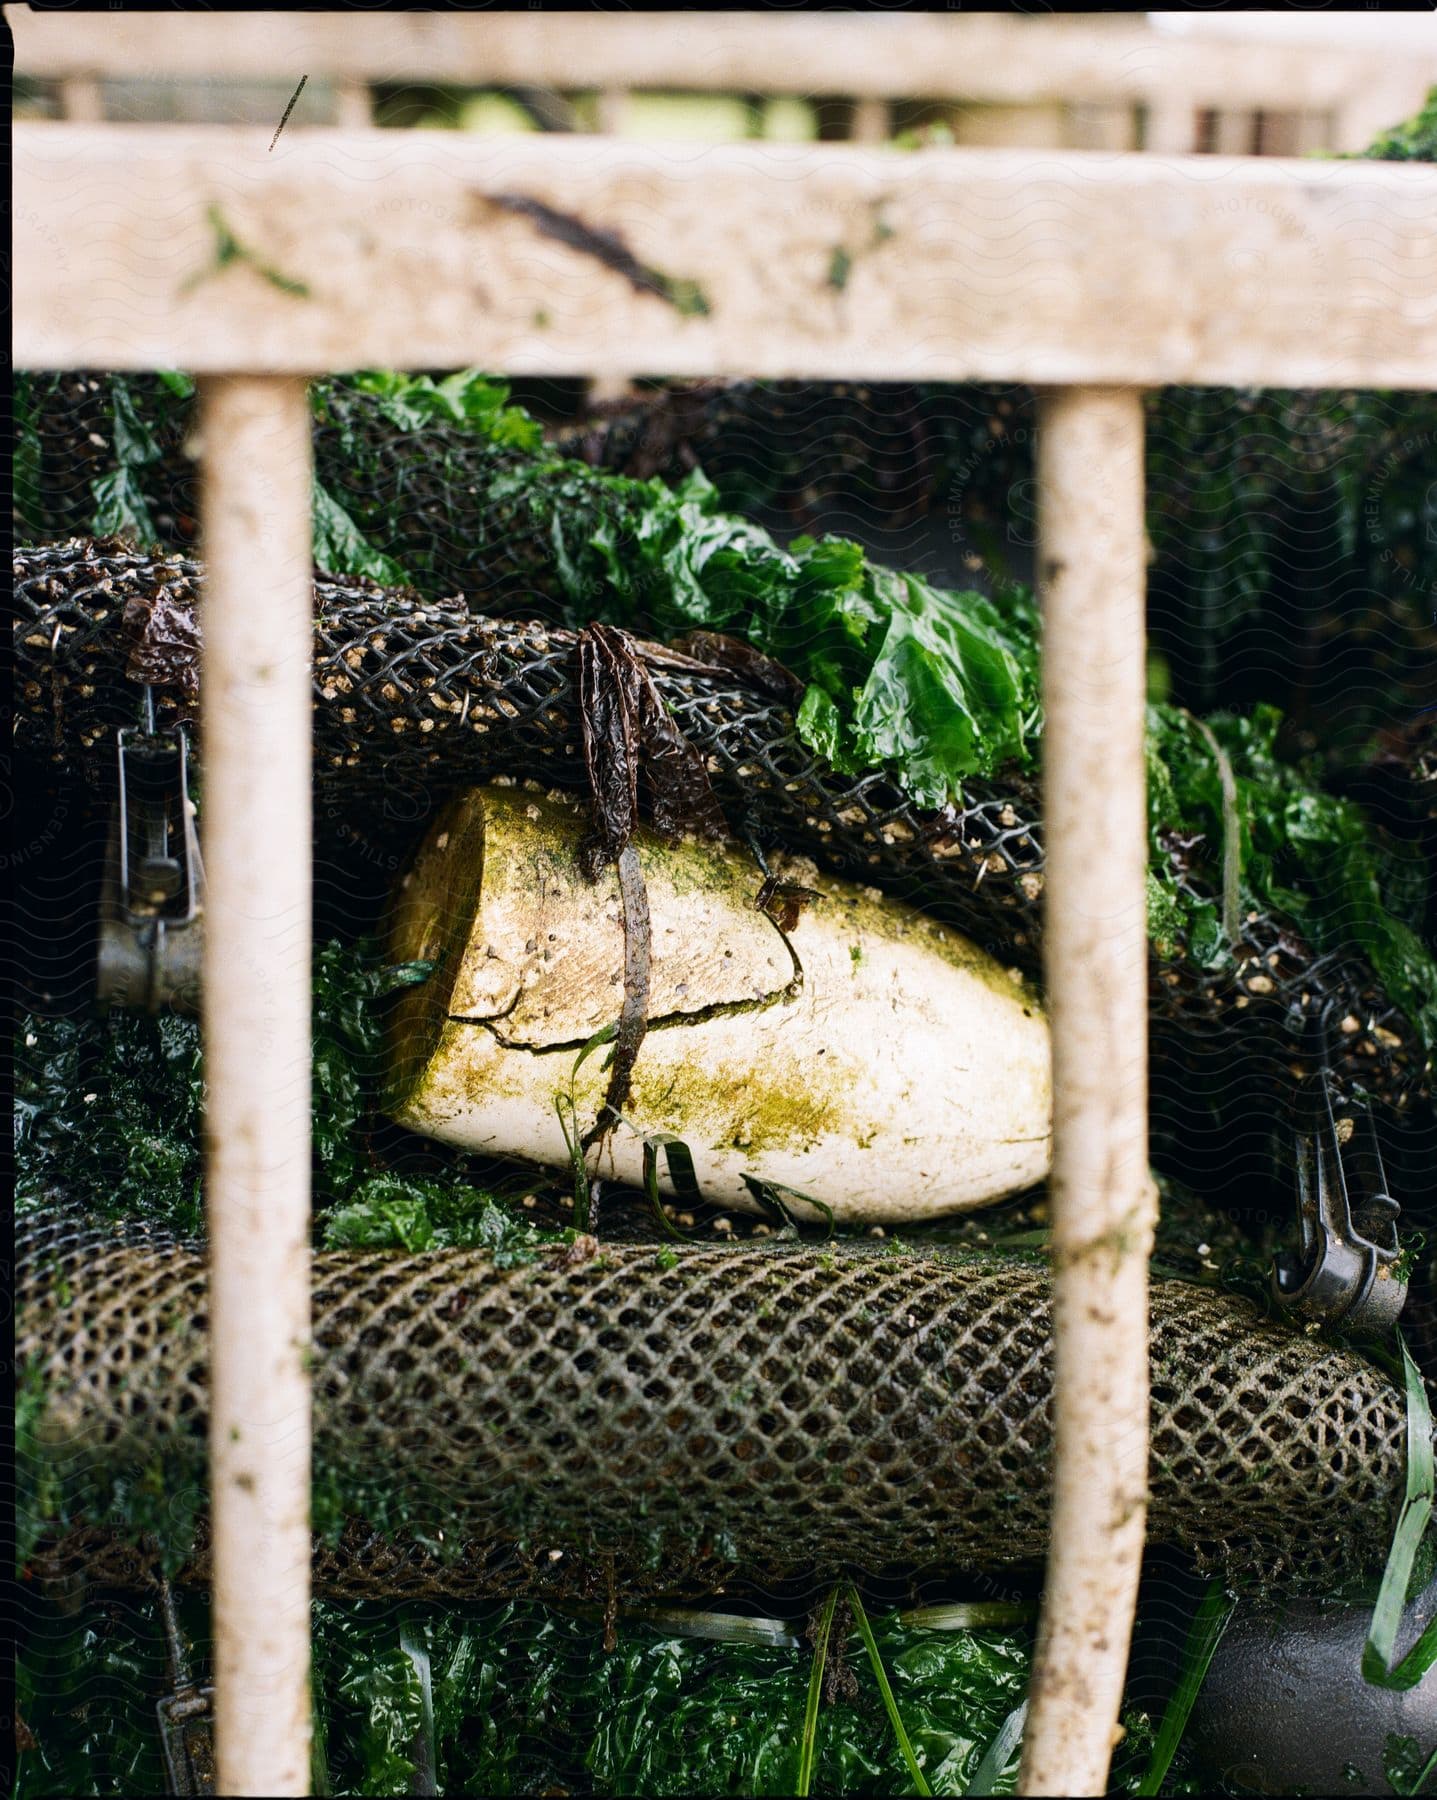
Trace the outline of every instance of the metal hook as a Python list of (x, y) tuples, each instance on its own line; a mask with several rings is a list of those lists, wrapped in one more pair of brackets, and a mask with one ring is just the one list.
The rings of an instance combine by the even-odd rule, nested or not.
[(198, 1011), (204, 874), (189, 780), (188, 737), (182, 725), (156, 728), (153, 691), (147, 684), (142, 705), (145, 725), (119, 729), (116, 738), (118, 792), (102, 895), (97, 987), (100, 1005), (141, 1006), (152, 1013), (167, 1005)]
[(168, 1794), (184, 1797), (215, 1794), (216, 1771), (211, 1727), (214, 1695), (213, 1687), (198, 1687), (192, 1676), (169, 1580), (159, 1578), (159, 1602), (165, 1638), (167, 1671), (172, 1691), (156, 1704)]
[(1333, 1101), (1329, 1004), (1315, 1024), (1319, 1040), (1316, 1072), (1303, 1079), (1294, 1097), (1293, 1143), (1296, 1174), (1299, 1247), (1276, 1255), (1272, 1273), (1273, 1291), (1279, 1305), (1325, 1324), (1341, 1323), (1346, 1330), (1385, 1333), (1394, 1327), (1406, 1300), (1407, 1282), (1399, 1275), (1400, 1243), (1396, 1226), (1401, 1207), (1389, 1191), (1375, 1122), (1369, 1107), (1348, 1101), (1339, 1120)]

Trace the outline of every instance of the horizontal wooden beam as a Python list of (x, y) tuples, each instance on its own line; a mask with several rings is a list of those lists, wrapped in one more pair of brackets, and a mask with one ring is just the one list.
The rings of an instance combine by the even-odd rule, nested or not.
[(15, 129), (15, 358), (21, 366), (179, 367), (204, 372), (480, 365), (509, 373), (1024, 380), (1036, 383), (1437, 386), (1437, 171), (1409, 165), (1039, 152), (739, 145), (697, 150), (558, 135), (490, 141), (437, 133), (304, 133), (268, 146), (268, 133), (221, 128), (32, 124)]
[(1437, 50), (1396, 59), (1377, 43), (1371, 52), (1297, 44), (1222, 45), (1168, 36), (1124, 15), (1042, 16), (729, 12), (679, 14), (667, 28), (647, 14), (483, 10), (475, 13), (365, 11), (361, 24), (351, 12), (254, 13), (35, 12), (14, 5), (4, 8), (16, 39), (17, 72), (57, 80), (73, 75), (297, 80), (299, 74), (380, 81), (541, 86), (565, 90), (646, 87), (1013, 103), (1159, 99), (1176, 92), (1195, 105), (1307, 109), (1335, 107), (1346, 97), (1405, 78), (1413, 112), (1437, 75)]

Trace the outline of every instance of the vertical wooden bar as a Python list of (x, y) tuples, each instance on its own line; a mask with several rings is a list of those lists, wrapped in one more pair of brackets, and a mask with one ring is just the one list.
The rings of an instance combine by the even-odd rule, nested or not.
[(335, 82), (335, 110), (337, 126), (342, 129), (366, 129), (373, 124), (373, 97), (369, 82), (356, 78), (341, 78)]
[(204, 843), (208, 890), (204, 959), (207, 1191), (210, 1248), (211, 1460), (218, 1791), (227, 1795), (301, 1795), (309, 1793), (310, 1522), (309, 1273), (311, 925), (311, 686), (310, 418), (302, 380), (241, 374), (202, 383), (203, 545), (207, 568), (203, 620)]
[(1223, 155), (1250, 155), (1258, 153), (1258, 132), (1257, 113), (1247, 108), (1236, 110), (1222, 108), (1217, 110), (1213, 152)]
[(1143, 143), (1144, 151), (1162, 154), (1190, 154), (1196, 149), (1197, 139), (1196, 109), (1191, 102), (1180, 98), (1156, 97), (1146, 107)]
[(622, 133), (628, 116), (629, 106), (629, 95), (627, 90), (618, 88), (605, 88), (598, 93), (597, 120), (599, 133), (605, 135), (618, 135)]
[(77, 75), (64, 78), (58, 84), (61, 116), (69, 122), (101, 122), (104, 118), (104, 101), (102, 85), (98, 77)]
[(1054, 1057), (1054, 1163), (1052, 1181), (1055, 1466), (1052, 1533), (1019, 1791), (1029, 1795), (1101, 1795), (1105, 1786), (1122, 1692), (1144, 1537), (1148, 1458), (1147, 1276), (1156, 1201), (1147, 1161), (1147, 1003), (1143, 445), (1143, 399), (1134, 391), (1084, 386), (1043, 396), (1039, 433), (1040, 579), (1044, 607), (1045, 957)]
[(853, 142), (874, 144), (887, 142), (891, 134), (890, 102), (882, 97), (866, 96), (856, 100), (853, 106), (851, 124), (851, 138)]

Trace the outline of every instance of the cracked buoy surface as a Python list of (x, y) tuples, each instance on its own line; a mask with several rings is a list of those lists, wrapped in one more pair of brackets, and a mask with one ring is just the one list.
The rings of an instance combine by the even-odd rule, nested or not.
[[(643, 829), (635, 837), (648, 898), (647, 1021), (621, 1123), (596, 1146), (590, 1172), (637, 1186), (643, 1179), (643, 1138), (664, 1131), (684, 1139), (705, 1199), (755, 1210), (745, 1174), (810, 1194), (843, 1221), (915, 1219), (969, 1209), (1020, 1190), (1046, 1175), (1052, 1146), (1049, 1028), (1034, 986), (961, 936), (902, 903), (793, 862), (775, 861), (778, 891), (760, 911), (761, 874), (752, 859), (733, 848), (688, 840), (670, 843)], [(580, 1130), (597, 1119), (607, 1084), (602, 1051), (574, 1067), (581, 1049), (618, 1018), (625, 993), (624, 905), (613, 869), (590, 884), (579, 870), (588, 816), (561, 800), (513, 788), (481, 787), (461, 796), (440, 816), (395, 897), (389, 947), (395, 961), (430, 960), (435, 972), (399, 1002), (392, 1029), (388, 1095), (393, 1116), (411, 1129), (469, 1149), (565, 1167), (570, 1159), (555, 1099), (572, 1091)], [(673, 1192), (661, 1155), (660, 1185)]]

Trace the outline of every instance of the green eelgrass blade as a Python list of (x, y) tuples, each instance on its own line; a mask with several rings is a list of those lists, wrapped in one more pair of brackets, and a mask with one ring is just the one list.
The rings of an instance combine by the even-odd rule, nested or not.
[(584, 1232), (588, 1230), (590, 1206), (590, 1186), (582, 1134), (578, 1124), (577, 1105), (574, 1094), (574, 1081), (585, 1060), (598, 1048), (613, 1041), (617, 1035), (617, 1023), (612, 1023), (600, 1029), (580, 1048), (570, 1071), (568, 1092), (554, 1094), (555, 1108), (569, 1155), (574, 1184), (574, 1224), (577, 1231)]
[(691, 1153), (686, 1143), (674, 1133), (656, 1132), (643, 1136), (643, 1175), (644, 1189), (655, 1217), (669, 1237), (682, 1241), (686, 1235), (673, 1224), (664, 1210), (658, 1188), (657, 1166), (659, 1149), (663, 1150), (669, 1175), (679, 1198), (690, 1204), (699, 1204), (702, 1200)]
[(795, 1793), (799, 1800), (805, 1800), (810, 1793), (816, 1752), (817, 1723), (830, 1634), (839, 1591), (836, 1585), (829, 1595), (819, 1619), (818, 1635), (815, 1643), (805, 1713)]
[(903, 1757), (919, 1795), (930, 1796), (932, 1791), (926, 1781), (902, 1722), (874, 1635), (855, 1584), (849, 1582), (848, 1589), (850, 1603), (859, 1632), (862, 1637), (879, 1686), (885, 1708)]
[(752, 1646), (778, 1647), (788, 1649), (800, 1649), (802, 1640), (789, 1625), (779, 1619), (679, 1608), (652, 1607), (632, 1610), (628, 1615), (658, 1632), (709, 1641)]
[(1437, 1661), (1437, 1617), (1432, 1620), (1399, 1664), (1393, 1662), (1414, 1561), (1432, 1517), (1434, 1498), (1434, 1465), (1431, 1414), (1422, 1377), (1400, 1335), (1398, 1341), (1403, 1363), (1407, 1406), (1407, 1457), (1406, 1496), (1391, 1544), (1362, 1657), (1362, 1674), (1369, 1684), (1405, 1691), (1414, 1687)]
[(1029, 1621), (1036, 1613), (1036, 1605), (1030, 1602), (976, 1601), (932, 1604), (900, 1612), (899, 1619), (907, 1628), (937, 1631), (964, 1631), (1015, 1627)]
[(1437, 1770), (1437, 1749), (1434, 1749), (1423, 1768), (1417, 1776), (1408, 1793), (1413, 1796), (1419, 1796), (1423, 1794), (1432, 1776)]
[(617, 1023), (611, 1022), (601, 1028), (589, 1038), (577, 1053), (570, 1072), (571, 1090), (573, 1081), (582, 1065), (596, 1050), (609, 1043), (613, 1042), (617, 1035), (618, 1028)]
[(590, 1193), (586, 1162), (581, 1147), (575, 1105), (571, 1094), (555, 1093), (554, 1104), (568, 1153), (573, 1181), (574, 1217), (575, 1230), (582, 1232), (587, 1229)]
[(799, 1237), (798, 1224), (781, 1197), (785, 1194), (815, 1208), (824, 1216), (827, 1228), (824, 1242), (833, 1235), (835, 1227), (834, 1214), (829, 1206), (801, 1190), (744, 1172), (741, 1178), (751, 1194), (759, 1204), (777, 1214), (781, 1225), (780, 1237)]
[(992, 1794), (1021, 1737), (1026, 1723), (1029, 1701), (1025, 1698), (1007, 1717), (984, 1753), (965, 1792), (969, 1796), (987, 1796)]
[(1142, 1796), (1158, 1796), (1213, 1657), (1236, 1604), (1223, 1590), (1220, 1580), (1210, 1582), (1186, 1639), (1178, 1682), (1165, 1711), (1145, 1772), (1135, 1792)]

